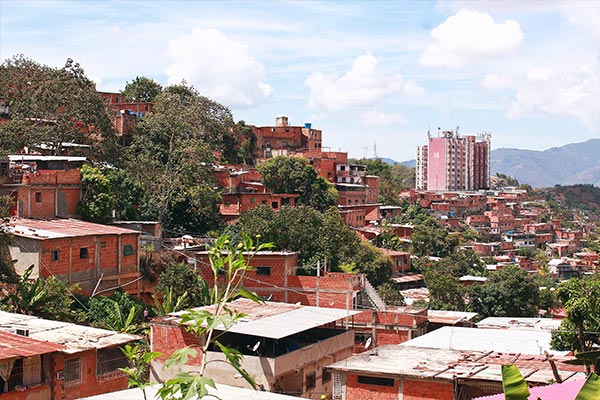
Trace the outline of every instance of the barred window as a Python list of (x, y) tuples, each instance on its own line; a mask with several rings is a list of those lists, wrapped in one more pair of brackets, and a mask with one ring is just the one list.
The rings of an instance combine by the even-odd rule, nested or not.
[(64, 379), (66, 383), (73, 383), (80, 382), (81, 378), (81, 358), (74, 358), (72, 359), (65, 360), (64, 371)]
[(106, 348), (98, 349), (97, 354), (97, 362), (96, 375), (102, 375), (107, 374), (115, 371), (119, 368), (124, 368), (128, 366), (128, 360), (122, 352), (118, 347), (112, 347)]

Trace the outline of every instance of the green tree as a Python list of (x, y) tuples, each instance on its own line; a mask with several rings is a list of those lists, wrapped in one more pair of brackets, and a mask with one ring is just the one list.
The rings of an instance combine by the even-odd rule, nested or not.
[(173, 298), (177, 299), (186, 296), (187, 298), (186, 302), (180, 306), (185, 307), (197, 307), (211, 303), (207, 284), (196, 271), (192, 270), (191, 266), (184, 263), (173, 263), (166, 268), (160, 275), (156, 290), (164, 294), (171, 292)]
[(132, 82), (127, 82), (123, 91), (121, 92), (127, 100), (137, 102), (153, 102), (156, 96), (162, 92), (162, 85), (150, 78), (137, 76)]
[(453, 253), (456, 249), (460, 240), (458, 236), (454, 235), (449, 235), (441, 226), (423, 223), (414, 226), (411, 238), (411, 254), (418, 256), (428, 256), (445, 257)]
[(8, 121), (0, 124), (0, 151), (11, 152), (19, 151), (22, 147), (44, 143), (50, 147), (52, 154), (61, 155), (63, 143), (72, 142), (92, 145), (92, 154), (107, 160), (114, 160), (117, 153), (117, 140), (108, 105), (96, 91), (95, 84), (85, 76), (84, 71), (79, 64), (69, 58), (63, 68), (57, 69), (40, 64), (20, 54), (4, 61), (0, 66), (0, 99), (10, 108)]
[(126, 170), (120, 169), (109, 169), (104, 172), (110, 182), (110, 189), (113, 194), (117, 193), (117, 196), (113, 196), (115, 215), (116, 220), (134, 221), (143, 219), (138, 206), (143, 202), (144, 194), (144, 189), (140, 182), (134, 179)]
[(10, 250), (11, 235), (4, 229), (4, 225), (8, 220), (10, 215), (9, 210), (13, 203), (11, 196), (0, 196), (0, 282), (11, 284), (17, 283), (19, 279), (15, 271)]
[(464, 287), (460, 282), (457, 277), (453, 276), (451, 269), (446, 265), (434, 265), (425, 269), (423, 273), (425, 284), (429, 291), (430, 297), (429, 309), (435, 309), (461, 311), (465, 311), (466, 307), (465, 302), (466, 292)]
[(379, 158), (373, 159), (364, 159), (350, 161), (366, 166), (366, 173), (370, 175), (375, 175), (380, 177), (379, 190), (379, 201), (386, 205), (401, 205), (399, 193), (404, 190), (414, 187), (415, 177), (415, 169), (397, 163), (390, 165)]
[(402, 306), (405, 304), (404, 299), (398, 288), (396, 284), (388, 281), (378, 286), (376, 289), (379, 295), (387, 306)]
[(469, 287), (469, 291), (470, 307), (472, 311), (476, 312), (483, 318), (491, 316), (504, 317), (530, 317), (535, 316), (539, 307), (539, 292), (538, 287), (531, 276), (526, 271), (519, 267), (514, 265), (509, 265), (498, 271), (491, 273), (485, 283), (480, 285), (473, 285)]
[(563, 305), (568, 316), (562, 321), (560, 329), (553, 332), (552, 337), (552, 347), (561, 350), (571, 350), (586, 351), (591, 349), (592, 345), (599, 343), (600, 335), (600, 294), (600, 274), (596, 273), (593, 277), (583, 279), (573, 278), (560, 284), (557, 290), (557, 296)]
[(294, 194), (295, 193), (299, 194), (297, 202), (298, 204), (310, 206), (320, 211), (324, 211), (330, 207), (336, 205), (338, 195), (335, 187), (318, 174), (315, 169), (311, 167), (305, 158), (280, 156), (271, 159), (257, 167), (262, 176), (264, 185), (274, 193)]
[(7, 287), (3, 287), (0, 296), (0, 309), (7, 311), (21, 314), (32, 315), (47, 319), (71, 322), (79, 322), (84, 318), (81, 314), (73, 310), (72, 305), (74, 300), (71, 294), (71, 290), (77, 287), (69, 286), (65, 281), (60, 281), (53, 277), (29, 280), (34, 266), (30, 266), (23, 274), (16, 283)]
[(83, 165), (81, 169), (81, 190), (82, 194), (78, 209), (82, 219), (86, 221), (101, 223), (107, 222), (114, 207), (115, 197), (112, 192), (110, 181), (99, 168), (93, 167), (89, 165)]
[(341, 265), (341, 269), (347, 272), (363, 273), (373, 286), (377, 287), (389, 281), (392, 273), (392, 262), (390, 258), (374, 246), (367, 242), (361, 242), (356, 255), (348, 259)]
[(194, 89), (182, 86), (168, 88), (155, 98), (154, 111), (140, 122), (140, 134), (135, 136), (131, 145), (127, 150), (128, 160), (126, 166), (127, 171), (143, 190), (144, 196), (139, 207), (140, 215), (145, 219), (159, 220), (169, 230), (179, 232), (204, 232), (219, 227), (218, 204), (220, 197), (216, 189), (216, 182), (211, 169), (214, 161), (213, 151), (218, 150), (223, 135), (233, 123), (230, 112), (221, 105), (199, 95)]
[(106, 329), (129, 333), (137, 333), (142, 331), (142, 323), (143, 311), (146, 306), (134, 298), (123, 292), (117, 292), (110, 297), (104, 296), (96, 296), (89, 299), (88, 304), (87, 319), (92, 325)]

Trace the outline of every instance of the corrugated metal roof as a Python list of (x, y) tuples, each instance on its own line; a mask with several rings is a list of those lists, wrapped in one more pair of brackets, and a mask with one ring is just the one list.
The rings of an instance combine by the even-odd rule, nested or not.
[(30, 357), (36, 355), (44, 354), (64, 350), (64, 346), (57, 344), (38, 340), (25, 336), (0, 330), (0, 359), (9, 359), (17, 357)]
[[(230, 304), (230, 308), (238, 312), (246, 314), (246, 316), (231, 327), (228, 331), (234, 333), (275, 339), (279, 339), (333, 322), (360, 313), (360, 311), (308, 306), (274, 302), (257, 303), (246, 299), (238, 299)], [(161, 319), (163, 320), (178, 321), (180, 316), (186, 311), (182, 311)], [(195, 309), (214, 310), (214, 305)]]
[(33, 155), (25, 155), (20, 154), (16, 155), (8, 155), (9, 160), (14, 162), (19, 161), (59, 161), (80, 162), (84, 162), (87, 160), (86, 157), (72, 156), (55, 156)]
[(64, 322), (43, 319), (33, 316), (10, 313), (0, 311), (0, 331), (4, 331), (13, 332), (17, 329), (28, 330), (30, 338), (40, 341), (52, 343), (64, 346), (62, 352), (71, 354), (91, 349), (110, 347), (127, 343), (142, 338), (139, 336)]
[(523, 330), (532, 330), (551, 331), (559, 328), (561, 321), (560, 319), (540, 318), (510, 317), (489, 317), (482, 320), (475, 325), (479, 328), (487, 328)]
[(117, 235), (141, 233), (137, 231), (110, 225), (104, 225), (73, 219), (34, 220), (17, 218), (13, 218), (7, 226), (9, 231), (13, 234), (17, 236), (27, 237), (40, 240), (59, 238), (99, 235)]

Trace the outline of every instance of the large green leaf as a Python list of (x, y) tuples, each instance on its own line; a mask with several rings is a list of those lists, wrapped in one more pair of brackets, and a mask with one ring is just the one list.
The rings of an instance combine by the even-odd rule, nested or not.
[(600, 377), (595, 374), (591, 374), (588, 378), (586, 382), (581, 389), (575, 399), (576, 400), (596, 400), (600, 399)]
[(504, 394), (506, 400), (527, 400), (530, 394), (527, 384), (516, 365), (502, 365), (502, 379)]

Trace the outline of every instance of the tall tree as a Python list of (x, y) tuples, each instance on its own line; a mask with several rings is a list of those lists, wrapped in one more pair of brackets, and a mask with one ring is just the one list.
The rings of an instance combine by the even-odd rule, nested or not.
[(192, 88), (179, 85), (168, 88), (156, 97), (154, 111), (140, 122), (140, 135), (135, 136), (128, 150), (127, 172), (143, 187), (144, 197), (140, 205), (140, 213), (142, 217), (158, 220), (171, 231), (186, 232), (204, 232), (219, 226), (218, 210), (217, 205), (220, 197), (216, 189), (216, 183), (212, 170), (214, 159), (213, 153), (223, 134), (232, 124), (231, 113), (221, 105), (201, 96)]
[(162, 85), (152, 79), (143, 76), (141, 77), (137, 76), (132, 82), (127, 81), (124, 90), (120, 93), (128, 100), (138, 102), (150, 102), (154, 101), (155, 97), (162, 92)]
[(489, 316), (508, 317), (531, 317), (535, 315), (539, 307), (539, 290), (533, 279), (526, 271), (519, 267), (514, 265), (508, 265), (501, 270), (490, 274), (487, 281), (481, 285), (473, 285), (469, 287), (470, 308), (484, 318)]
[(553, 332), (552, 343), (553, 347), (560, 350), (572, 350), (585, 351), (591, 349), (592, 345), (600, 343), (600, 296), (600, 273), (596, 273), (593, 277), (582, 279), (573, 278), (560, 284), (557, 290), (557, 297), (562, 302), (568, 317), (564, 319), (559, 330)]
[(42, 65), (21, 55), (17, 55), (3, 62), (0, 66), (0, 98), (9, 108), (9, 121), (0, 125), (0, 150), (10, 152), (17, 151), (26, 146), (44, 144), (49, 146), (53, 154), (61, 154), (64, 143), (72, 142), (92, 145), (92, 152), (98, 157), (112, 160), (116, 157), (117, 147), (116, 133), (113, 126), (108, 105), (96, 91), (94, 83), (86, 77), (83, 68), (78, 64), (69, 58), (63, 68), (57, 69)]
[(111, 189), (110, 181), (99, 168), (94, 167), (87, 165), (83, 165), (81, 169), (81, 176), (82, 196), (78, 208), (83, 220), (100, 223), (105, 223), (110, 218), (110, 214), (114, 207), (115, 199)]
[(338, 194), (335, 188), (322, 177), (318, 175), (315, 169), (311, 167), (306, 159), (301, 157), (293, 157), (279, 156), (269, 160), (258, 167), (266, 187), (276, 193), (287, 193), (291, 194), (295, 193), (299, 194), (298, 203), (304, 205), (310, 206), (320, 211), (324, 211), (330, 207), (335, 206)]

